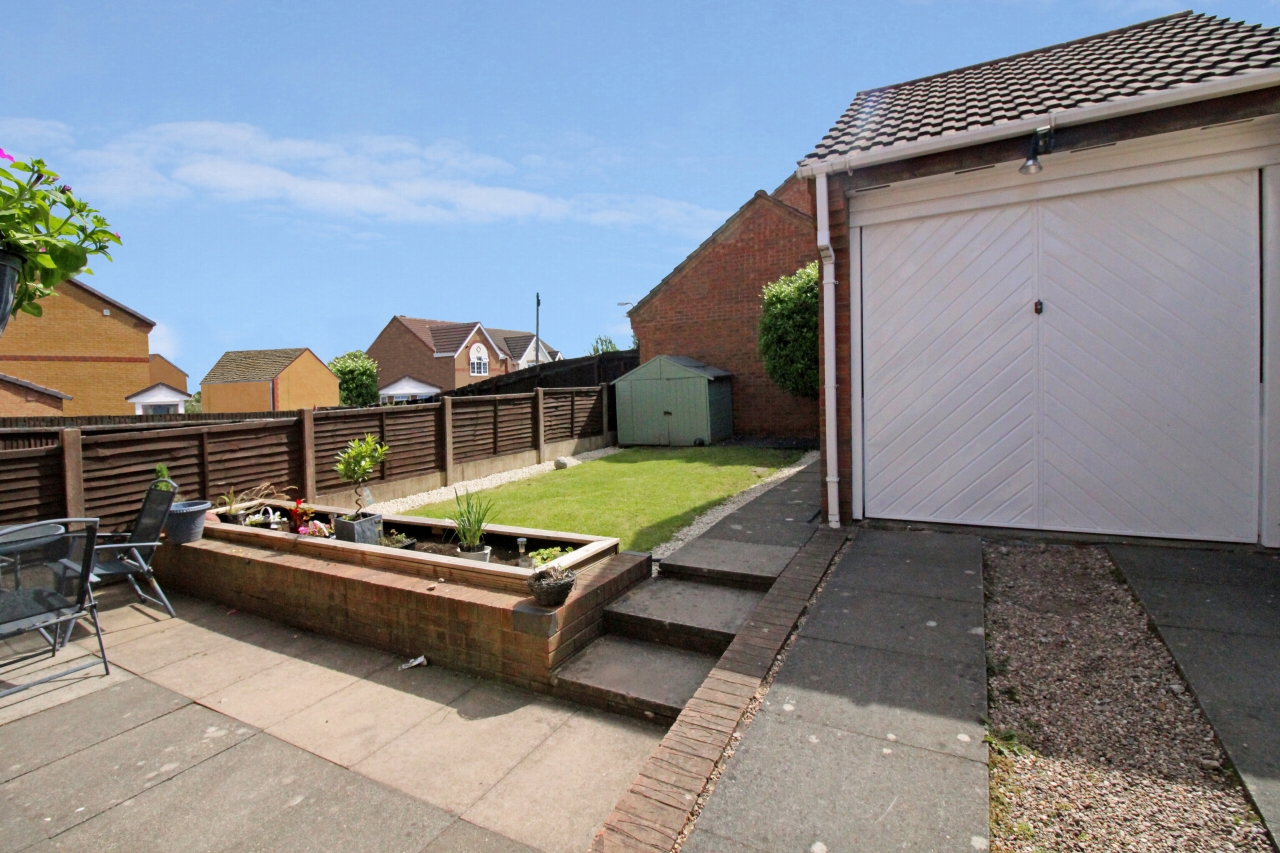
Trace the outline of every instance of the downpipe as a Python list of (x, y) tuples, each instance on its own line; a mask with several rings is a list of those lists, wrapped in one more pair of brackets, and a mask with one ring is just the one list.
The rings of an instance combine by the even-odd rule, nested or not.
[(829, 526), (836, 529), (840, 528), (839, 502), (836, 360), (835, 291), (836, 281), (834, 252), (831, 245), (829, 225), (829, 204), (827, 192), (827, 173), (815, 175), (816, 214), (817, 218), (817, 247), (822, 261), (823, 275), (824, 406), (828, 521)]

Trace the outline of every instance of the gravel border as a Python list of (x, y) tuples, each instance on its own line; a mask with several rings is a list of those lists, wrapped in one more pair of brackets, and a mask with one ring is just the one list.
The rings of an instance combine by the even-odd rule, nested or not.
[(652, 549), (652, 555), (655, 560), (660, 560), (668, 556), (693, 539), (704, 533), (719, 521), (755, 498), (778, 482), (793, 475), (818, 459), (820, 455), (818, 451), (811, 451), (804, 454), (796, 463), (778, 470), (754, 485), (729, 497), (726, 501), (696, 517), (690, 524), (674, 533), (672, 538)]
[(991, 850), (1012, 853), (1043, 851), (1271, 851), (1271, 844), (1212, 730), (1166, 649), (1104, 547), (986, 540), (984, 544), (990, 735)]
[[(555, 470), (554, 460), (507, 471), (472, 480), (460, 482), (423, 493), (377, 503), (369, 507), (370, 511), (383, 514), (398, 514), (425, 505), (453, 498), (456, 490), (460, 493), (478, 491), (521, 480)], [(569, 467), (609, 456), (624, 449), (617, 446), (613, 446), (566, 457)]]

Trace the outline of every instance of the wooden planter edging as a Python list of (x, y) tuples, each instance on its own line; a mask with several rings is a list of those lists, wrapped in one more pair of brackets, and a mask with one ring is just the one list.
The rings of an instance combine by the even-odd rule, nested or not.
[(685, 708), (594, 838), (591, 853), (667, 853), (673, 849), (741, 719), (756, 694), (836, 553), (848, 538), (846, 531), (820, 528), (789, 563)]

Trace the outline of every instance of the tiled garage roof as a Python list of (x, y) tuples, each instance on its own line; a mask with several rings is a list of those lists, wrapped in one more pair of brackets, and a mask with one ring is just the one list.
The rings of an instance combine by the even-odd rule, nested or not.
[(227, 351), (204, 378), (201, 384), (246, 381), (263, 381), (272, 379), (278, 375), (304, 352), (307, 348), (289, 348), (285, 349), (250, 350), (246, 351)]
[(1211, 16), (1184, 12), (1121, 29), (892, 86), (860, 92), (832, 130), (800, 165), (811, 166), (845, 155), (873, 151), (1053, 113), (1248, 74), (1280, 66), (1280, 30)]

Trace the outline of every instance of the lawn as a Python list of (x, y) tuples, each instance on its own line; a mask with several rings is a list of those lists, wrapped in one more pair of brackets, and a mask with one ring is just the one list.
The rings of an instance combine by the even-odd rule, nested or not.
[[(700, 514), (800, 458), (801, 451), (737, 447), (627, 449), (607, 457), (562, 470), (558, 470), (477, 493), (494, 502), (493, 523), (618, 537), (624, 550), (648, 551), (665, 541)], [(416, 508), (408, 514), (442, 518), (456, 510), (452, 500)]]

